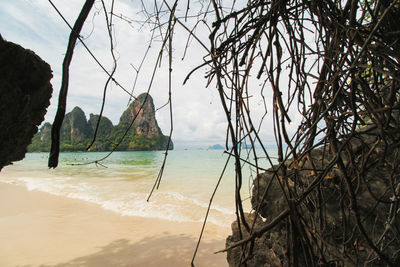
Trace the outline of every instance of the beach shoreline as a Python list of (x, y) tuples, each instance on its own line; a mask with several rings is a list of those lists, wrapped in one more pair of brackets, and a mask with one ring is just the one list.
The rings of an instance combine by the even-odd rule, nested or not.
[[(0, 182), (0, 241), (0, 266), (144, 266), (148, 267), (159, 266), (190, 266), (191, 261), (201, 227), (201, 223), (183, 222), (175, 222), (165, 220), (121, 215), (104, 209), (98, 205), (81, 200), (58, 196), (36, 190), (30, 191), (23, 186)], [(224, 247), (226, 238), (230, 231), (229, 226), (224, 228), (209, 224), (207, 227), (195, 261), (195, 266), (228, 266), (225, 254), (213, 254)]]

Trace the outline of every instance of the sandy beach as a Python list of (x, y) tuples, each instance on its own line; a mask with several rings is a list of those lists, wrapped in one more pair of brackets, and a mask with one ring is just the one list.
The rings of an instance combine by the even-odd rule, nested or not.
[[(35, 190), (30, 192), (24, 187), (10, 184), (0, 183), (0, 266), (144, 266), (148, 267), (157, 266), (189, 266), (201, 227), (201, 223), (181, 223), (164, 220), (127, 216), (122, 216), (111, 211), (104, 210), (100, 206), (83, 201), (53, 195)], [(224, 247), (225, 237), (229, 234), (230, 228), (223, 229), (213, 225), (208, 225), (195, 262), (195, 266), (228, 266), (225, 254), (213, 254)]]

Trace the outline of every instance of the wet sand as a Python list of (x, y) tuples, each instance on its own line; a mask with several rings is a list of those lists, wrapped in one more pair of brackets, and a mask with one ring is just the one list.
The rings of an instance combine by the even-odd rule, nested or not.
[[(38, 191), (29, 191), (23, 187), (4, 183), (0, 183), (0, 266), (144, 266), (148, 267), (159, 266), (189, 266), (201, 227), (201, 223), (181, 223), (164, 220), (124, 216), (103, 209), (99, 206), (79, 200), (61, 197)], [(213, 254), (224, 247), (225, 237), (229, 234), (230, 228), (223, 228), (208, 224), (195, 261), (195, 266), (216, 266), (221, 267), (228, 266), (225, 254)]]

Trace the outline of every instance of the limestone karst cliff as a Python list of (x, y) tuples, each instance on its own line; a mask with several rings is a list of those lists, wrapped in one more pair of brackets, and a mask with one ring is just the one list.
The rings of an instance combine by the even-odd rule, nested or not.
[[(103, 116), (102, 115), (101, 119), (97, 134), (98, 139), (99, 138), (103, 138), (110, 134), (111, 133), (114, 126), (113, 125), (111, 121), (107, 117)], [(91, 133), (94, 133), (95, 131), (96, 125), (99, 119), (99, 115), (90, 114), (89, 118), (88, 123), (91, 129)]]
[[(112, 122), (106, 117), (102, 116), (97, 134), (96, 141), (90, 149), (92, 151), (109, 151), (119, 144), (115, 149), (119, 151), (132, 150), (162, 150), (166, 148), (169, 137), (164, 136), (156, 121), (153, 101), (151, 96), (147, 94), (140, 94), (121, 115), (119, 125), (113, 126)], [(81, 108), (75, 107), (71, 112), (67, 113), (63, 122), (61, 129), (61, 140), (60, 151), (85, 151), (87, 146), (92, 140), (99, 117), (99, 115), (90, 114), (88, 121), (85, 114)], [(32, 152), (37, 151), (49, 151), (50, 145), (50, 135), (51, 124), (45, 123), (38, 134), (34, 137), (32, 144), (28, 149)], [(125, 133), (134, 119), (136, 119), (126, 134)], [(169, 149), (173, 149), (173, 145), (171, 141)]]
[[(125, 133), (125, 130), (131, 123), (135, 118), (135, 120), (126, 136), (117, 149), (118, 150), (164, 150), (167, 146), (169, 137), (162, 134), (155, 117), (155, 110), (152, 97), (148, 93), (143, 93), (136, 98), (122, 114), (118, 125), (114, 127), (111, 136), (116, 140)], [(173, 144), (172, 141), (169, 145), (169, 149), (173, 150)]]
[[(133, 101), (121, 116), (120, 119), (119, 126), (124, 126), (129, 125), (134, 118), (137, 117), (133, 125), (133, 128), (138, 135), (148, 138), (152, 136), (161, 134), (161, 131), (157, 123), (156, 119), (154, 115), (155, 111), (153, 100), (149, 94), (144, 93), (139, 95), (135, 101)], [(141, 110), (141, 106), (143, 106)]]
[(52, 125), (50, 123), (46, 122), (41, 128), (39, 138), (40, 136), (40, 141), (46, 142), (50, 142), (51, 138), (51, 129)]
[(86, 139), (90, 138), (92, 134), (92, 129), (87, 120), (85, 114), (81, 108), (75, 107), (71, 112), (67, 113), (62, 124), (60, 136), (62, 141), (73, 144), (82, 142)]

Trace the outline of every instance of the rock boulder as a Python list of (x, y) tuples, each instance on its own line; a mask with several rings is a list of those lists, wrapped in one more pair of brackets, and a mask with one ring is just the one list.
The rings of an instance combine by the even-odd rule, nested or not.
[(0, 37), (0, 123), (0, 169), (5, 166), (24, 158), (27, 146), (31, 143), (32, 138), (38, 130), (38, 127), (44, 119), (52, 92), (52, 86), (49, 81), (53, 76), (49, 65), (33, 52), (11, 42), (5, 41)]

